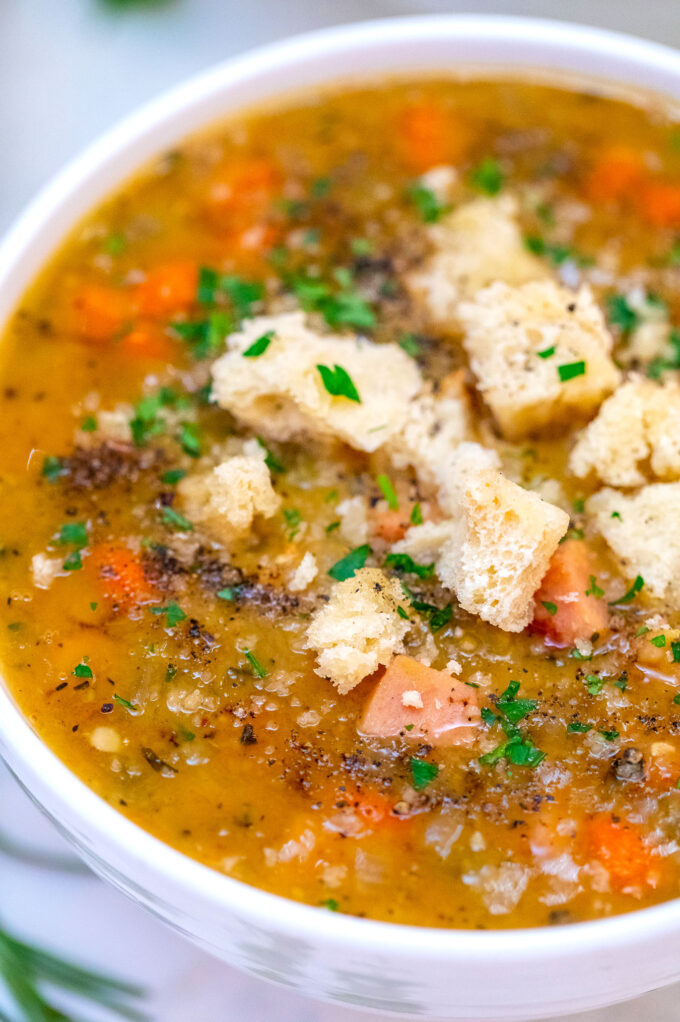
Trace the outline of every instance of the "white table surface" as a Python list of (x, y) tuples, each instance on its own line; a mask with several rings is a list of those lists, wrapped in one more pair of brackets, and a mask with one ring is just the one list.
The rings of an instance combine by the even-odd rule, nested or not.
[[(680, 45), (680, 0), (498, 0), (491, 2), (431, 0), (177, 0), (166, 9), (114, 12), (97, 0), (0, 0), (0, 232), (4, 229), (41, 184), (78, 149), (136, 105), (197, 70), (248, 47), (303, 29), (414, 10), (467, 10), (568, 17), (632, 31)], [(364, 1022), (375, 1016), (316, 1003), (244, 976), (203, 954), (115, 891), (85, 872), (56, 872), (0, 854), (0, 917), (28, 938), (59, 948), (63, 953), (137, 981), (150, 990), (150, 1012), (154, 1022)], [(0, 765), (0, 822), (18, 838), (58, 856), (70, 854)], [(578, 1016), (583, 1022), (680, 1022), (679, 987), (653, 993), (628, 1005)]]

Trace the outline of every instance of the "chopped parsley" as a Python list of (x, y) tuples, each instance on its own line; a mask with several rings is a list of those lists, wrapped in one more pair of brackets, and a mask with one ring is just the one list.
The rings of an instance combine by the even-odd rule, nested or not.
[(93, 672), (89, 665), (84, 662), (80, 662), (74, 669), (72, 673), (76, 677), (84, 679), (89, 679), (93, 678)]
[(545, 758), (545, 753), (536, 747), (530, 737), (523, 732), (517, 725), (537, 708), (537, 700), (516, 697), (521, 685), (514, 679), (497, 700), (496, 707), (498, 714), (486, 707), (481, 711), (482, 719), (490, 726), (500, 725), (506, 736), (506, 740), (502, 742), (494, 749), (478, 758), (479, 764), (492, 766), (504, 758), (509, 764), (534, 768)]
[(170, 324), (170, 330), (189, 346), (192, 356), (197, 360), (202, 360), (208, 358), (222, 348), (225, 338), (235, 327), (231, 316), (227, 311), (219, 309), (211, 312), (207, 318), (199, 321), (183, 322), (177, 321)]
[(251, 317), (253, 313), (252, 308), (253, 304), (261, 300), (264, 293), (264, 287), (260, 282), (248, 281), (235, 275), (225, 275), (220, 278), (219, 288), (228, 298), (235, 313), (239, 320)]
[(383, 473), (377, 476), (377, 482), (381, 490), (390, 510), (398, 510), (399, 506), (399, 500), (389, 477), (389, 476)]
[(586, 362), (582, 360), (563, 364), (558, 366), (558, 374), (561, 382), (565, 382), (586, 374)]
[(49, 455), (44, 458), (41, 471), (41, 475), (50, 482), (56, 482), (60, 476), (64, 475), (67, 471), (64, 464), (63, 459), (56, 456)]
[(265, 464), (271, 473), (281, 473), (285, 472), (285, 467), (268, 446), (260, 435), (255, 438), (265, 453)]
[(653, 379), (660, 379), (665, 371), (680, 369), (680, 330), (674, 328), (669, 331), (668, 341), (671, 351), (670, 356), (663, 356), (652, 359), (647, 368), (647, 376)]
[(208, 267), (201, 267), (199, 272), (196, 296), (197, 303), (205, 305), (214, 304), (216, 293), (219, 283), (219, 277), (217, 271)]
[(424, 790), (437, 776), (439, 772), (439, 767), (435, 764), (412, 756), (409, 760), (413, 787), (418, 791)]
[(341, 523), (339, 520), (335, 520), (327, 525), (325, 528), (325, 532), (327, 535), (332, 533), (340, 527)]
[(611, 602), (610, 605), (625, 604), (630, 603), (641, 590), (644, 586), (644, 579), (638, 574), (628, 591), (623, 596), (616, 600)]
[(150, 607), (151, 613), (157, 616), (165, 614), (167, 627), (172, 628), (182, 621), (186, 619), (186, 614), (175, 601), (170, 601), (166, 606)]
[(139, 447), (144, 446), (150, 438), (163, 432), (165, 428), (165, 422), (157, 416), (165, 404), (163, 394), (159, 393), (145, 396), (135, 405), (133, 410), (134, 414), (129, 423), (134, 444)]
[(174, 485), (181, 481), (187, 474), (187, 470), (181, 468), (168, 470), (162, 474), (161, 479), (162, 482), (168, 485)]
[(399, 605), (398, 604), (397, 609), (398, 616), (405, 620), (410, 620), (408, 613), (403, 606)]
[(504, 183), (504, 174), (497, 160), (487, 157), (475, 168), (471, 171), (470, 180), (472, 186), (490, 196), (496, 196), (501, 190)]
[(680, 705), (680, 692), (673, 697), (673, 703), (677, 705)]
[(134, 711), (136, 708), (133, 703), (114, 693), (113, 698), (118, 704), (130, 711)]
[(332, 368), (318, 363), (316, 367), (320, 375), (324, 387), (329, 394), (336, 397), (346, 397), (347, 399), (357, 403), (361, 403), (361, 399), (357, 390), (350, 376), (344, 368), (336, 364)]
[(227, 586), (217, 592), (217, 597), (224, 600), (231, 601), (236, 598), (237, 594), (235, 587), (231, 587)]
[(610, 730), (602, 729), (598, 731), (605, 739), (608, 742), (612, 742), (616, 740), (619, 736), (619, 732), (615, 729)]
[(592, 695), (596, 695), (600, 693), (604, 686), (607, 679), (595, 674), (588, 674), (586, 677), (586, 685), (588, 692)]
[(97, 430), (97, 421), (95, 417), (91, 416), (87, 416), (81, 421), (80, 429), (85, 432), (93, 432)]
[(67, 523), (62, 526), (58, 535), (56, 542), (62, 545), (68, 545), (72, 544), (79, 548), (87, 547), (88, 539), (87, 525), (82, 521), (77, 523)]
[(427, 565), (420, 564), (414, 561), (410, 555), (402, 553), (390, 553), (386, 557), (384, 562), (385, 566), (393, 568), (397, 571), (411, 574), (415, 574), (419, 578), (424, 579), (431, 578), (434, 573), (434, 562)]
[(658, 648), (663, 648), (666, 644), (666, 637), (663, 633), (650, 639), (651, 644)]
[(520, 685), (519, 681), (513, 680), (497, 700), (496, 707), (502, 714), (505, 718), (513, 724), (517, 724), (523, 719), (536, 709), (538, 704), (537, 700), (524, 698), (516, 698)]
[(371, 241), (366, 238), (353, 238), (350, 242), (350, 249), (353, 255), (357, 257), (366, 257), (371, 255), (374, 251), (374, 247)]
[(537, 352), (538, 357), (545, 359), (552, 357), (555, 353), (556, 349), (555, 345), (551, 346)]
[(254, 653), (249, 650), (245, 650), (244, 654), (252, 669), (254, 675), (258, 678), (263, 678), (267, 676), (267, 671), (259, 661)]
[(163, 524), (177, 531), (192, 531), (194, 527), (193, 523), (182, 514), (171, 507), (167, 506), (163, 506), (161, 510), (161, 517)]
[(569, 723), (566, 730), (568, 734), (575, 733), (586, 733), (592, 729), (592, 725), (582, 723), (580, 722), (574, 721)]
[(621, 692), (625, 692), (628, 684), (628, 677), (627, 672), (624, 671), (613, 683)]
[(595, 575), (590, 575), (589, 580), (590, 584), (588, 589), (585, 592), (586, 597), (591, 595), (598, 599), (604, 598), (604, 590), (597, 585), (597, 581)]
[(243, 357), (248, 358), (255, 358), (260, 356), (265, 353), (274, 337), (275, 331), (271, 330), (266, 332), (256, 339), (243, 353)]
[(368, 303), (355, 288), (351, 272), (345, 268), (337, 268), (334, 274), (335, 288), (319, 277), (303, 275), (294, 276), (289, 279), (288, 283), (304, 310), (320, 312), (331, 327), (348, 326), (361, 330), (372, 330), (376, 325), (376, 316)]
[(585, 500), (582, 498), (576, 498), (573, 502), (573, 509), (575, 513), (580, 514), (584, 513), (585, 509)]
[(413, 505), (410, 517), (410, 524), (415, 525), (419, 525), (423, 523), (423, 518), (421, 505), (419, 502)]
[(569, 260), (576, 265), (582, 267), (592, 265), (593, 259), (570, 246), (549, 242), (538, 235), (531, 235), (524, 238), (525, 247), (533, 254), (545, 258), (556, 266), (560, 266)]
[(435, 223), (446, 213), (450, 211), (451, 205), (440, 200), (435, 193), (420, 182), (414, 182), (407, 189), (407, 196), (413, 203), (422, 221), (426, 223)]
[(177, 438), (184, 453), (193, 458), (201, 457), (202, 449), (200, 431), (198, 424), (188, 421), (186, 421), (180, 424), (180, 431)]
[(337, 581), (343, 581), (354, 576), (355, 572), (364, 567), (367, 559), (372, 554), (372, 549), (368, 544), (364, 544), (349, 552), (349, 553), (339, 560), (329, 569), (328, 573), (330, 577)]
[(558, 612), (558, 606), (554, 602), (548, 601), (541, 601), (541, 604), (550, 615), (553, 616)]
[(397, 341), (398, 345), (410, 356), (413, 358), (417, 358), (421, 353), (421, 346), (417, 336), (411, 333), (407, 333), (400, 336)]
[(671, 641), (671, 647), (673, 662), (680, 662), (680, 641)]
[(299, 527), (302, 521), (302, 515), (299, 509), (293, 508), (285, 508), (282, 513), (289, 531), (287, 537), (288, 541), (292, 541), (299, 531)]

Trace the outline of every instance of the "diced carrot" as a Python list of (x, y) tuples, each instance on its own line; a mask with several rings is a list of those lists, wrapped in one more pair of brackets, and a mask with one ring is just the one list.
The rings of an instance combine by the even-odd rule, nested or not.
[(599, 814), (587, 821), (585, 833), (587, 853), (599, 861), (609, 874), (611, 886), (617, 890), (623, 890), (648, 886), (656, 886), (659, 870), (655, 868), (656, 864), (650, 847), (646, 844), (637, 828), (629, 822), (623, 821), (609, 814)]
[(160, 328), (153, 325), (139, 325), (123, 337), (121, 344), (121, 348), (125, 355), (135, 358), (141, 358), (172, 362), (177, 353), (177, 345)]
[(381, 511), (374, 511), (371, 516), (374, 534), (392, 545), (404, 537), (409, 526), (409, 517), (407, 513), (399, 510), (386, 509)]
[(604, 202), (615, 201), (627, 198), (636, 199), (638, 190), (647, 173), (642, 153), (638, 150), (627, 146), (618, 145), (609, 147), (600, 153), (585, 182), (586, 193), (593, 202)]
[(420, 174), (437, 165), (453, 163), (458, 163), (464, 157), (468, 144), (468, 132), (456, 118), (435, 100), (424, 100), (408, 106), (402, 110), (399, 116), (396, 138), (401, 158), (411, 171)]
[(151, 602), (157, 597), (148, 578), (140, 557), (127, 546), (114, 543), (106, 543), (93, 547), (88, 563), (94, 570), (104, 594), (116, 604), (124, 607)]
[(195, 262), (187, 260), (179, 260), (157, 266), (148, 272), (146, 278), (136, 289), (135, 296), (138, 309), (141, 315), (153, 318), (162, 318), (188, 309), (195, 303), (198, 283), (198, 267)]
[(80, 338), (88, 341), (105, 342), (120, 332), (133, 312), (129, 293), (104, 285), (90, 283), (81, 285), (72, 298), (70, 317), (73, 328)]
[(643, 214), (649, 223), (656, 227), (676, 228), (680, 227), (680, 185), (659, 181), (651, 181), (641, 191), (639, 199)]
[(563, 542), (557, 549), (551, 560), (548, 570), (535, 597), (533, 628), (543, 632), (557, 645), (571, 645), (577, 640), (590, 639), (594, 633), (602, 634), (608, 627), (608, 609), (605, 600), (587, 592), (592, 589), (591, 579), (597, 575), (597, 568), (591, 551), (584, 541), (576, 539)]
[(216, 175), (208, 190), (206, 212), (211, 222), (220, 229), (248, 228), (256, 223), (268, 209), (277, 193), (282, 189), (283, 180), (279, 167), (269, 159), (254, 157), (234, 161)]
[(400, 655), (395, 658), (376, 685), (365, 709), (359, 727), (360, 733), (367, 736), (389, 737), (398, 734), (409, 741), (420, 742), (424, 740), (434, 745), (449, 746), (468, 743), (473, 738), (473, 731), (480, 718), (475, 689), (455, 680), (445, 671), (434, 670), (407, 656)]

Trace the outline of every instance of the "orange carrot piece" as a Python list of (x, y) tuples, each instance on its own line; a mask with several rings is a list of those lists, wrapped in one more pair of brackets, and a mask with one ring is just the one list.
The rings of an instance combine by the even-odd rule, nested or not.
[(585, 182), (586, 193), (593, 202), (605, 202), (616, 201), (627, 198), (637, 199), (637, 191), (644, 180), (647, 173), (642, 153), (628, 146), (619, 145), (609, 147), (600, 154)]
[(557, 549), (551, 560), (548, 570), (536, 595), (533, 626), (537, 630), (543, 632), (557, 645), (571, 645), (577, 640), (589, 639), (595, 633), (601, 633), (608, 628), (608, 609), (605, 600), (587, 592), (592, 590), (591, 577), (596, 577), (597, 569), (593, 555), (585, 542), (581, 540), (566, 540)]
[(399, 116), (396, 139), (401, 158), (411, 171), (420, 174), (437, 165), (459, 162), (464, 156), (468, 144), (467, 131), (453, 116), (434, 100), (425, 100), (408, 106), (402, 110)]
[(138, 310), (141, 315), (154, 319), (167, 317), (174, 313), (185, 311), (193, 305), (196, 299), (198, 280), (198, 267), (195, 262), (187, 260), (179, 260), (157, 266), (148, 272), (145, 280), (137, 287), (135, 296)]
[(649, 223), (656, 227), (676, 228), (680, 227), (680, 185), (659, 181), (652, 181), (643, 188), (640, 195), (640, 203), (643, 214)]
[(74, 330), (81, 339), (89, 341), (104, 342), (109, 340), (121, 330), (132, 311), (129, 293), (104, 285), (88, 283), (81, 286), (73, 296), (71, 307), (71, 319)]
[(141, 560), (137, 554), (124, 545), (113, 543), (104, 543), (93, 548), (88, 563), (94, 570), (104, 594), (116, 604), (123, 607), (127, 607), (153, 601), (156, 597), (148, 579)]
[(611, 886), (618, 891), (633, 887), (655, 886), (657, 881), (654, 859), (650, 847), (646, 844), (638, 830), (631, 824), (608, 814), (600, 814), (587, 821), (585, 834), (588, 853), (600, 862), (609, 874)]
[(392, 545), (404, 537), (409, 527), (409, 517), (407, 513), (399, 510), (386, 509), (381, 511), (374, 511), (371, 515), (374, 534)]
[(465, 744), (471, 740), (474, 726), (479, 722), (480, 717), (475, 690), (452, 677), (448, 672), (435, 670), (407, 656), (400, 655), (395, 658), (378, 682), (363, 713), (358, 731), (364, 735), (384, 737), (399, 735), (409, 741), (420, 742), (424, 740), (439, 747)]
[(153, 359), (159, 361), (172, 361), (177, 353), (177, 345), (162, 330), (155, 326), (141, 324), (125, 335), (121, 342), (121, 348), (125, 355), (135, 358)]
[(215, 177), (209, 188), (206, 211), (209, 218), (213, 224), (221, 229), (239, 227), (245, 230), (262, 217), (281, 188), (283, 181), (280, 169), (270, 159), (254, 157), (233, 162)]

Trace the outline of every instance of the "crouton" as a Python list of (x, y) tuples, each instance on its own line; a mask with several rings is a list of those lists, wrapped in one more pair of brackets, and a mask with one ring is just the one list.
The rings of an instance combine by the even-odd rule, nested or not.
[(385, 449), (395, 467), (401, 469), (411, 466), (416, 470), (419, 481), (426, 486), (436, 487), (447, 470), (450, 459), (461, 442), (472, 438), (472, 420), (470, 404), (461, 372), (455, 372), (444, 378), (439, 391), (435, 394), (429, 386), (422, 389), (408, 404), (400, 431), (385, 445)]
[(318, 574), (318, 567), (316, 559), (312, 553), (307, 551), (290, 578), (288, 588), (293, 592), (305, 590)]
[(556, 424), (564, 424), (589, 417), (618, 383), (620, 375), (610, 357), (613, 340), (589, 288), (584, 286), (576, 293), (550, 282), (532, 282), (516, 288), (498, 282), (478, 293), (473, 301), (463, 303), (458, 310), (464, 333), (464, 344), (481, 393), (506, 438), (514, 440)]
[(184, 511), (190, 521), (203, 527), (216, 539), (226, 544), (244, 535), (250, 530), (256, 517), (269, 518), (278, 511), (282, 500), (272, 487), (270, 474), (265, 462), (265, 451), (253, 441), (244, 446), (244, 453), (230, 458), (208, 471), (189, 475), (178, 484), (177, 493)]
[(442, 329), (456, 327), (459, 302), (473, 297), (477, 291), (496, 281), (517, 285), (549, 276), (546, 266), (526, 249), (517, 219), (517, 202), (513, 197), (506, 195), (499, 198), (479, 198), (461, 206), (428, 229), (434, 252), (422, 267), (407, 279), (407, 287), (416, 299), (422, 301), (431, 321)]
[(306, 647), (317, 652), (316, 673), (331, 680), (341, 694), (347, 693), (380, 666), (387, 666), (395, 655), (404, 651), (404, 638), (410, 623), (399, 615), (398, 607), (403, 604), (404, 596), (399, 582), (389, 578), (378, 568), (361, 568), (352, 577), (334, 585), (328, 603), (314, 614), (307, 631)]
[(570, 457), (570, 470), (582, 478), (594, 473), (602, 482), (614, 487), (639, 487), (651, 479), (674, 480), (680, 478), (680, 386), (675, 382), (669, 381), (662, 385), (640, 377), (635, 377), (622, 385), (603, 404), (597, 416), (580, 435)]
[(452, 516), (439, 524), (427, 523), (411, 528), (403, 541), (395, 545), (394, 551), (408, 553), (416, 560), (434, 559), (436, 574), (442, 584), (454, 591), (462, 608), (507, 631), (521, 631), (533, 617), (533, 596), (569, 523), (568, 514), (507, 479), (495, 466), (495, 455), (476, 444), (462, 444), (452, 466), (452, 478), (447, 507)]
[(668, 600), (674, 607), (680, 607), (680, 544), (677, 538), (680, 533), (680, 482), (649, 484), (634, 494), (627, 494), (605, 487), (586, 501), (586, 511), (618, 559), (623, 573), (630, 578), (640, 575), (644, 580), (644, 591), (652, 596)]
[[(397, 433), (403, 420), (405, 407), (421, 386), (420, 374), (413, 360), (395, 344), (376, 345), (367, 340), (322, 334), (307, 328), (304, 313), (295, 312), (268, 317), (258, 317), (245, 322), (241, 331), (227, 337), (228, 351), (212, 365), (214, 400), (244, 423), (277, 440), (338, 439), (359, 450), (372, 452)], [(332, 368), (338, 366), (349, 375), (359, 397), (358, 401), (342, 395), (333, 396), (326, 389), (319, 369), (320, 365)], [(270, 335), (269, 345), (258, 357), (244, 357), (244, 353), (263, 335)]]

